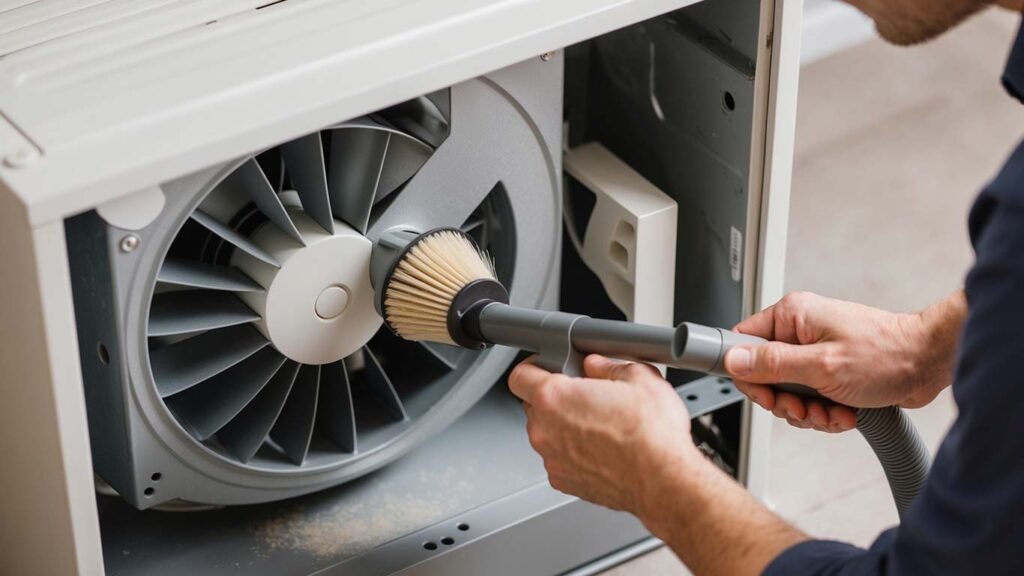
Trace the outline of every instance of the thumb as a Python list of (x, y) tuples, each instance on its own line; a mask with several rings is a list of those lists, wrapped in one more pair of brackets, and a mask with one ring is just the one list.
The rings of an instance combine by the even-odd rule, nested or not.
[(765, 384), (787, 382), (804, 384), (813, 387), (814, 383), (820, 381), (823, 375), (823, 353), (818, 345), (796, 345), (773, 341), (765, 344), (737, 346), (728, 351), (724, 360), (724, 366), (729, 375), (746, 382)]

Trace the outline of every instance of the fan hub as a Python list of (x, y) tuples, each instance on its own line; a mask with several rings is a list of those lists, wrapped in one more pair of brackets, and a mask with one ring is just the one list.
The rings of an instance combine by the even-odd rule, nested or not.
[(334, 234), (328, 233), (304, 213), (290, 210), (290, 216), (305, 242), (304, 246), (271, 224), (263, 225), (251, 238), (281, 264), (278, 269), (238, 251), (231, 261), (265, 287), (265, 293), (242, 294), (242, 299), (263, 318), (256, 325), (280, 353), (297, 362), (305, 364), (326, 364), (340, 360), (354, 353), (374, 336), (384, 322), (373, 307), (373, 291), (368, 271), (373, 242), (349, 226), (335, 219)]
[(315, 308), (317, 315), (324, 320), (331, 320), (343, 314), (347, 308), (349, 300), (349, 295), (347, 287), (338, 285), (335, 285), (325, 288), (316, 301)]

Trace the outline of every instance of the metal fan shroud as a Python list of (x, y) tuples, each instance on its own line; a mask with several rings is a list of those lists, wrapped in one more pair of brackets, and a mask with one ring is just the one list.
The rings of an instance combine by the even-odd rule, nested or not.
[[(274, 244), (284, 236), (297, 255), (319, 244), (306, 230), (330, 238), (343, 234), (371, 242), (381, 231), (399, 224), (422, 229), (460, 225), (497, 256), (504, 280), (511, 283), (513, 299), (533, 306), (554, 306), (560, 230), (556, 106), (544, 131), (511, 94), (484, 78), (453, 86), (440, 106), (451, 119), (449, 136), (428, 144), (429, 130), (416, 134), (408, 117), (375, 116), (319, 132), (328, 195), (308, 193), (309, 172), (298, 172), (297, 148), (315, 149), (316, 142), (309, 135), (256, 156), (164, 184), (168, 214), (146, 230), (124, 310), (127, 374), (146, 434), (138, 433), (135, 468), (137, 479), (172, 468), (167, 456), (187, 466), (187, 474), (163, 473), (156, 495), (138, 498), (143, 508), (173, 498), (216, 504), (234, 504), (275, 500), (338, 484), (382, 466), (450, 424), (500, 378), (515, 356), (515, 351), (498, 348), (479, 353), (401, 341), (376, 324), (354, 349), (320, 363), (304, 362), (277, 348), (258, 299), (275, 288), (258, 270), (282, 270), (291, 259)], [(392, 182), (354, 213), (337, 209), (330, 158), (341, 149), (332, 142), (335, 131), (354, 130), (342, 140), (371, 142), (363, 132), (384, 133), (428, 153), (421, 162), (395, 176), (377, 164), (377, 183)], [(316, 287), (319, 295), (329, 288), (350, 289), (338, 306), (346, 315), (360, 296), (345, 282)], [(317, 314), (318, 297), (300, 303), (304, 314)], [(415, 150), (403, 150), (403, 158), (414, 157)]]

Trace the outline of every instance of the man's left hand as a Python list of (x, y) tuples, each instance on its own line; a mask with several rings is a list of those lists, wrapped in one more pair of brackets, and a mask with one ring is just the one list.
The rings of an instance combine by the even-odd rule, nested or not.
[(530, 443), (542, 457), (552, 486), (558, 490), (613, 509), (629, 511), (639, 516), (664, 497), (658, 484), (674, 475), (693, 458), (703, 459), (691, 441), (689, 415), (681, 399), (655, 368), (645, 364), (618, 362), (596, 355), (586, 357), (584, 365), (585, 378), (573, 378), (548, 372), (527, 360), (515, 368), (508, 379), (511, 391), (524, 401)]

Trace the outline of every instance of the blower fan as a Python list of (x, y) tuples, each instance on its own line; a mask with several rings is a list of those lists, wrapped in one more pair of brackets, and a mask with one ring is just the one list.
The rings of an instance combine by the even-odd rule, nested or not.
[(538, 133), (536, 120), (495, 82), (477, 79), (309, 134), (251, 156), (161, 186), (165, 204), (156, 220), (135, 235), (138, 250), (125, 251), (118, 241), (124, 234), (93, 212), (68, 221), (68, 231), (82, 354), (100, 360), (84, 363), (94, 457), (99, 475), (128, 500), (143, 508), (175, 500), (221, 505), (276, 500), (338, 484), (384, 465), (454, 421), (499, 379), (514, 357), (514, 350), (467, 351), (439, 344), (406, 342), (389, 333), (375, 309), (368, 268), (374, 237), (392, 225), (421, 224), (434, 213), (459, 218), (462, 229), (503, 263), (499, 275), (517, 297), (533, 303), (552, 303), (559, 246), (557, 122)]

